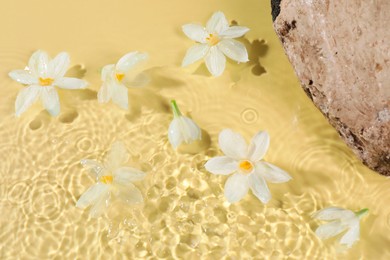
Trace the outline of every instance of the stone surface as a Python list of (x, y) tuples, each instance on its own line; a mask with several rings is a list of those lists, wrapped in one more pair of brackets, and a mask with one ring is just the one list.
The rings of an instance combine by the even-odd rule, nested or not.
[(309, 0), (272, 0), (274, 27), (295, 70), (304, 90), (340, 134), (346, 142), (368, 167), (384, 175), (390, 175), (390, 11), (390, 0), (377, 0), (373, 1), (359, 0), (350, 1), (330, 0), (319, 1)]

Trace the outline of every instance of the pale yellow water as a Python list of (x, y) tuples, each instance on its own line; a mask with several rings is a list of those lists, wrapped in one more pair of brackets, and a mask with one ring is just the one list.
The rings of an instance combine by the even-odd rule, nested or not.
[[(159, 258), (208, 259), (390, 259), (390, 202), (389, 180), (369, 170), (359, 162), (303, 92), (272, 28), (269, 0), (200, 0), (194, 1), (172, 0), (85, 0), (81, 1), (23, 0), (2, 1), (0, 11), (0, 91), (0, 259), (155, 259)], [(289, 172), (294, 179), (286, 184), (270, 184), (273, 199), (265, 206), (250, 193), (239, 203), (229, 206), (222, 193), (226, 178), (208, 174), (202, 165), (211, 157), (220, 154), (217, 144), (218, 133), (225, 128), (231, 128), (241, 133), (248, 139), (259, 130), (267, 130), (271, 136), (271, 145), (266, 159)], [(88, 210), (76, 209), (75, 204), (80, 196), (94, 181), (78, 162), (84, 158), (101, 159), (115, 140), (123, 140), (132, 155), (129, 164), (149, 172), (146, 180), (138, 185), (145, 197), (145, 205), (136, 207), (125, 207), (121, 204), (114, 204), (103, 218), (89, 219)], [(7, 77), (9, 70), (24, 68), (32, 52), (38, 49), (46, 50), (53, 56), (61, 51), (69, 51), (72, 61), (71, 74), (82, 76), (91, 83), (89, 89), (80, 91), (64, 90), (60, 92), (62, 111), (57, 118), (51, 118), (39, 103), (19, 118), (14, 117), (14, 100), (22, 86)], [(206, 23), (212, 12), (222, 10), (230, 20), (249, 27), (251, 31), (242, 40), (249, 48), (251, 63), (239, 65), (230, 62), (224, 75), (218, 78), (208, 77), (204, 66), (195, 65), (185, 69), (179, 67), (186, 50), (193, 44), (181, 31), (181, 25), (191, 22)], [(97, 104), (96, 93), (100, 86), (99, 70), (106, 64), (113, 63), (124, 54), (132, 50), (147, 51), (151, 57), (146, 66), (153, 80), (146, 88), (129, 90), (131, 109), (127, 112), (112, 104)], [(340, 206), (355, 210), (367, 207), (371, 212), (362, 220), (360, 240), (349, 250), (340, 252), (334, 239), (323, 243), (313, 232), (319, 223), (311, 220), (310, 214), (326, 206)], [(167, 129), (172, 117), (168, 104), (171, 98), (176, 99), (183, 112), (190, 115), (210, 137), (211, 146), (186, 147), (195, 154), (175, 152), (167, 141)]]

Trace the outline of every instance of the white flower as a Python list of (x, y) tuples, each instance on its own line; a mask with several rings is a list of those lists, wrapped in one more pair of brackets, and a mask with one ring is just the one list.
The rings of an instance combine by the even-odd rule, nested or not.
[(55, 88), (55, 86), (66, 89), (80, 89), (84, 88), (89, 84), (85, 81), (77, 78), (64, 77), (70, 63), (69, 55), (65, 52), (59, 53), (54, 59), (50, 59), (47, 53), (41, 50), (37, 50), (31, 57), (29, 61), (28, 66), (25, 70), (15, 70), (10, 72), (9, 76), (16, 81), (29, 86), (20, 91), (15, 102), (16, 116), (20, 116), (24, 112), (39, 98), (40, 98), (47, 111), (53, 116), (59, 115), (60, 110), (60, 106), (58, 94)]
[(322, 239), (327, 239), (338, 235), (347, 230), (348, 230), (341, 238), (339, 242), (343, 245), (346, 245), (347, 247), (351, 247), (355, 241), (359, 240), (360, 228), (360, 219), (369, 212), (367, 208), (363, 209), (357, 212), (356, 213), (350, 210), (336, 207), (329, 207), (318, 211), (312, 216), (315, 218), (320, 220), (331, 221), (329, 223), (321, 225), (317, 228), (315, 232), (318, 237)]
[(137, 169), (122, 165), (127, 161), (129, 156), (124, 145), (119, 142), (115, 142), (112, 146), (111, 150), (106, 157), (103, 163), (92, 160), (85, 159), (81, 161), (81, 164), (96, 176), (97, 183), (88, 189), (79, 199), (76, 204), (76, 207), (81, 208), (85, 208), (91, 205), (90, 214), (93, 217), (99, 217), (108, 206), (111, 195), (115, 196), (130, 204), (143, 202), (143, 197), (138, 188), (136, 188), (132, 182), (144, 179), (145, 173)]
[(182, 115), (177, 105), (175, 100), (171, 100), (171, 104), (174, 116), (173, 120), (170, 124), (168, 131), (168, 137), (170, 142), (174, 148), (177, 148), (183, 141), (188, 144), (196, 140), (201, 140), (201, 130), (195, 122), (189, 118)]
[(191, 39), (197, 42), (197, 44), (189, 49), (188, 50), (182, 62), (183, 67), (191, 64), (203, 58), (205, 59), (206, 66), (212, 75), (216, 77), (221, 75), (225, 69), (226, 61), (225, 55), (231, 59), (240, 62), (249, 62), (247, 50), (243, 44), (233, 39), (233, 38), (237, 38), (242, 36), (250, 30), (246, 27), (240, 26), (229, 26), (228, 22), (223, 13), (221, 11), (214, 13), (207, 23), (206, 27), (196, 24), (187, 24), (182, 27), (183, 32)]
[(264, 131), (257, 133), (252, 139), (249, 147), (241, 135), (229, 129), (224, 129), (219, 136), (219, 143), (220, 149), (224, 152), (225, 156), (221, 156), (210, 159), (205, 165), (206, 170), (214, 174), (221, 175), (226, 175), (234, 173), (225, 183), (225, 196), (230, 203), (236, 202), (242, 199), (247, 193), (250, 187), (257, 198), (266, 204), (271, 198), (271, 195), (267, 185), (266, 180), (272, 183), (281, 183), (289, 181), (291, 178), (288, 173), (273, 165), (262, 160), (268, 149), (270, 140), (268, 133)]
[(144, 81), (139, 78), (144, 74), (140, 74), (133, 79), (129, 80), (130, 74), (129, 72), (138, 64), (142, 61), (146, 60), (149, 56), (145, 53), (140, 53), (136, 51), (128, 53), (121, 58), (119, 60), (116, 64), (112, 64), (104, 66), (102, 70), (101, 77), (103, 84), (98, 93), (98, 102), (103, 103), (107, 103), (110, 99), (119, 106), (124, 109), (128, 109), (128, 94), (127, 85), (137, 85), (142, 84), (138, 81)]

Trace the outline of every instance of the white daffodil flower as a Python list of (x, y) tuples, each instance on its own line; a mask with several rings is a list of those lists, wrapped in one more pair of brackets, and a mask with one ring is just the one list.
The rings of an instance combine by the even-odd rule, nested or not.
[(271, 194), (267, 185), (266, 180), (272, 183), (281, 183), (289, 181), (291, 178), (288, 173), (277, 167), (269, 163), (262, 160), (268, 149), (270, 141), (270, 138), (267, 132), (261, 131), (253, 137), (248, 148), (246, 141), (240, 134), (236, 133), (229, 129), (224, 129), (219, 136), (219, 145), (225, 156), (221, 156), (210, 159), (205, 165), (206, 170), (214, 174), (221, 175), (227, 175), (235, 173), (229, 177), (225, 184), (225, 196), (230, 203), (236, 202), (242, 199), (247, 193), (250, 188), (257, 198), (265, 204), (271, 199)]
[(179, 109), (175, 100), (171, 100), (171, 104), (174, 116), (173, 120), (170, 124), (168, 131), (168, 138), (173, 147), (176, 149), (183, 141), (188, 144), (196, 140), (201, 140), (201, 130), (195, 122), (189, 118), (182, 115)]
[(191, 64), (203, 58), (210, 73), (216, 77), (221, 75), (225, 69), (226, 61), (225, 55), (231, 59), (238, 62), (245, 62), (249, 61), (247, 51), (244, 45), (234, 39), (242, 36), (249, 31), (249, 28), (241, 26), (230, 26), (225, 16), (222, 12), (219, 11), (214, 13), (207, 23), (206, 27), (196, 24), (187, 24), (182, 27), (183, 32), (191, 39), (197, 42), (197, 44), (190, 48), (187, 52), (182, 62), (183, 67)]
[(336, 207), (330, 207), (317, 211), (313, 216), (313, 218), (326, 221), (330, 221), (329, 223), (321, 225), (317, 228), (315, 232), (318, 237), (322, 239), (327, 239), (338, 235), (345, 231), (348, 231), (339, 239), (340, 244), (345, 245), (349, 248), (353, 245), (355, 241), (359, 240), (360, 228), (360, 219), (368, 213), (368, 209), (366, 208), (361, 210), (356, 213), (350, 210)]
[(39, 98), (40, 98), (46, 110), (53, 116), (59, 115), (60, 107), (59, 97), (57, 92), (55, 86), (66, 89), (80, 89), (84, 88), (89, 84), (85, 81), (80, 79), (68, 77), (64, 77), (70, 63), (69, 55), (65, 52), (59, 53), (54, 59), (50, 59), (47, 53), (41, 50), (37, 50), (30, 58), (27, 68), (24, 70), (14, 70), (9, 73), (9, 76), (16, 81), (23, 84), (28, 85), (25, 89), (21, 90), (17, 96), (15, 104), (16, 116), (20, 116), (24, 112)]
[(145, 81), (140, 79), (143, 74), (138, 74), (136, 78), (130, 79), (130, 71), (137, 65), (148, 58), (148, 55), (145, 53), (141, 53), (136, 51), (128, 53), (121, 58), (119, 60), (116, 64), (107, 65), (103, 67), (101, 75), (101, 79), (103, 83), (98, 93), (98, 103), (106, 103), (111, 100), (120, 107), (124, 109), (128, 109), (128, 91), (127, 86), (133, 85), (137, 85), (141, 84), (140, 81)]
[(122, 165), (128, 160), (129, 156), (123, 143), (115, 142), (103, 163), (92, 160), (85, 159), (80, 162), (87, 169), (96, 177), (97, 183), (88, 189), (79, 199), (76, 204), (76, 207), (84, 209), (85, 208), (91, 206), (90, 213), (91, 217), (99, 217), (109, 205), (111, 194), (121, 199), (128, 204), (139, 203), (143, 202), (143, 197), (140, 191), (132, 182), (144, 179), (145, 173), (137, 169)]

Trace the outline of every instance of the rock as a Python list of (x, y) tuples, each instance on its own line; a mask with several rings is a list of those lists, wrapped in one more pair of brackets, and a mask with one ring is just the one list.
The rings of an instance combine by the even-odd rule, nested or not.
[(390, 0), (367, 1), (363, 0), (346, 1), (334, 0), (315, 1), (311, 0), (272, 0), (272, 14), (274, 22), (274, 27), (295, 70), (304, 90), (308, 96), (327, 118), (346, 142), (368, 167), (384, 175), (390, 175), (390, 11)]

